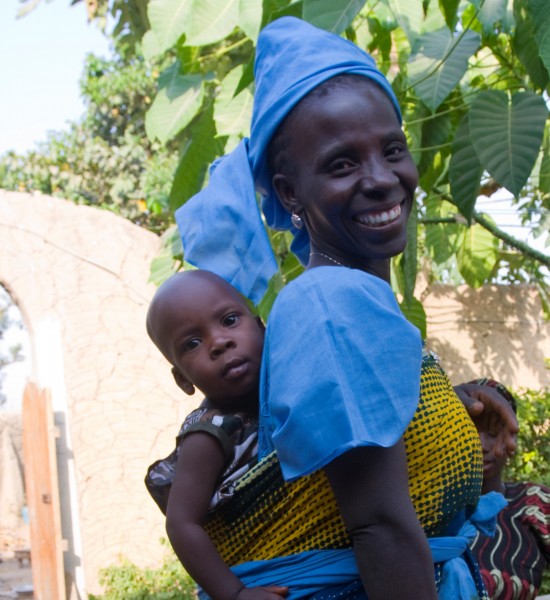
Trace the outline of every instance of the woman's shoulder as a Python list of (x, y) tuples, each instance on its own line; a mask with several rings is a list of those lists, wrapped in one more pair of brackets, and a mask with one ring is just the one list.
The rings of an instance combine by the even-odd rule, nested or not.
[(395, 299), (391, 286), (385, 281), (375, 276), (360, 270), (333, 266), (320, 266), (306, 271), (290, 282), (282, 289), (277, 298), (273, 307), (274, 311), (283, 309), (290, 305), (294, 308), (302, 306), (307, 310), (317, 304), (330, 304), (341, 305), (341, 300), (352, 299), (368, 302), (371, 298), (381, 300), (385, 303), (394, 303)]

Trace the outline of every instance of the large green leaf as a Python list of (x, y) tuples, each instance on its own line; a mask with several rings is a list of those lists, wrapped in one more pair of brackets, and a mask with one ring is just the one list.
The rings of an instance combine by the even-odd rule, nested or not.
[(420, 301), (413, 297), (409, 302), (403, 301), (400, 305), (401, 310), (408, 321), (415, 325), (420, 331), (422, 339), (425, 339), (427, 334), (427, 324), (426, 313)]
[(239, 0), (239, 11), (238, 24), (241, 30), (252, 40), (256, 42), (260, 29), (261, 25), (263, 10), (261, 2), (250, 2), (250, 0)]
[(548, 72), (550, 72), (550, 2), (547, 0), (529, 0), (529, 6), (535, 29), (536, 40), (539, 48), (539, 54)]
[(151, 29), (157, 44), (158, 54), (174, 46), (184, 32), (191, 8), (191, 0), (150, 0), (148, 7), (148, 17), (151, 24)]
[(388, 0), (389, 5), (398, 23), (405, 33), (411, 45), (421, 32), (424, 17), (423, 8), (423, 3), (418, 1), (404, 0)]
[(466, 114), (459, 125), (452, 146), (452, 153), (449, 168), (449, 181), (452, 201), (467, 220), (471, 221), (480, 186), (480, 182), (483, 170), (474, 149), (470, 132), (469, 115)]
[(432, 223), (426, 225), (425, 242), (431, 256), (436, 264), (440, 265), (446, 262), (456, 251), (456, 235), (451, 232), (456, 232), (457, 225), (449, 224), (440, 224)]
[(458, 19), (458, 8), (461, 0), (440, 0), (439, 4), (444, 15), (445, 21), (447, 26), (450, 30), (454, 30)]
[(417, 210), (416, 203), (413, 203), (410, 216), (407, 225), (407, 244), (402, 255), (401, 263), (404, 277), (404, 286), (403, 295), (405, 303), (410, 303), (413, 297), (416, 280), (417, 268), (417, 238), (418, 234), (417, 227)]
[(442, 148), (448, 140), (450, 135), (452, 126), (451, 115), (446, 111), (441, 114), (436, 114), (425, 120), (422, 127), (422, 146), (423, 150), (421, 160), (418, 166), (420, 173), (427, 171), (433, 164), (434, 158), (438, 152), (441, 152)]
[(548, 85), (549, 79), (549, 74), (539, 55), (539, 49), (535, 37), (535, 31), (531, 16), (528, 7), (528, 0), (515, 0), (514, 5), (514, 14), (516, 22), (516, 30), (512, 42), (513, 48), (516, 54), (521, 61), (529, 75), (540, 89), (544, 89)]
[(547, 127), (543, 145), (543, 153), (540, 167), (539, 180), (539, 186), (542, 194), (547, 196), (550, 200), (550, 127)]
[(468, 30), (460, 37), (454, 37), (446, 27), (437, 31), (426, 33), (417, 40), (409, 60), (409, 75), (411, 83), (417, 94), (432, 111), (436, 110), (462, 78), (468, 68), (468, 59), (479, 49), (480, 39), (479, 34)]
[(363, 0), (304, 0), (303, 5), (303, 19), (320, 28), (339, 34), (346, 30), (366, 2)]
[(525, 184), (534, 166), (544, 134), (544, 128), (548, 113), (544, 99), (533, 92), (528, 91), (515, 94), (511, 96), (506, 92), (495, 90), (486, 90), (479, 93), (470, 108), (470, 135), (477, 155), (483, 167), (491, 174), (494, 179), (517, 197)]
[(197, 113), (202, 104), (204, 93), (204, 85), (202, 77), (198, 75), (180, 75), (179, 60), (161, 74), (159, 81), (159, 90), (151, 107), (147, 113), (145, 122), (147, 135), (151, 141), (156, 138), (164, 143), (177, 135), (182, 129), (188, 125)]
[(185, 28), (186, 38), (186, 43), (193, 46), (206, 45), (214, 43), (223, 39), (231, 33), (239, 23), (239, 0), (191, 0), (191, 10), (187, 16), (187, 20)]
[(507, 0), (484, 0), (482, 5), (478, 14), (478, 18), (482, 25), (484, 33), (489, 33), (493, 31), (497, 22), (505, 18), (507, 6)]
[(202, 188), (208, 165), (223, 152), (224, 138), (217, 137), (213, 116), (213, 107), (209, 106), (191, 125), (189, 133), (190, 140), (183, 153), (175, 175), (169, 199), (170, 208), (174, 211)]
[(228, 73), (221, 83), (220, 90), (215, 100), (214, 107), (214, 116), (218, 134), (223, 136), (238, 135), (242, 137), (248, 135), (252, 111), (253, 97), (249, 89), (244, 90), (235, 97), (235, 91), (242, 77), (245, 66), (240, 65)]
[(465, 229), (463, 236), (462, 242), (457, 253), (458, 268), (461, 274), (469, 285), (474, 288), (479, 287), (485, 282), (490, 275), (498, 259), (498, 246), (496, 238), (488, 231), (484, 228), (477, 224)]
[(146, 59), (150, 61), (154, 58), (162, 53), (162, 50), (154, 33), (153, 30), (148, 30), (144, 35), (141, 41), (143, 54)]

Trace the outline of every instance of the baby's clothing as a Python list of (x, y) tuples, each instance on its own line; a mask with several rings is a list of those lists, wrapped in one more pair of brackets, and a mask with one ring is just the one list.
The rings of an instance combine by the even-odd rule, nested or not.
[(206, 433), (218, 440), (226, 458), (225, 467), (210, 504), (210, 509), (222, 504), (232, 497), (234, 490), (235, 482), (257, 463), (257, 451), (258, 419), (243, 412), (228, 414), (212, 408), (198, 408), (189, 414), (184, 421), (176, 438), (176, 447), (168, 457), (157, 461), (148, 467), (145, 484), (149, 492), (161, 510), (165, 515), (170, 490), (174, 477), (177, 460), (181, 450), (180, 446), (183, 439), (191, 433), (200, 432)]

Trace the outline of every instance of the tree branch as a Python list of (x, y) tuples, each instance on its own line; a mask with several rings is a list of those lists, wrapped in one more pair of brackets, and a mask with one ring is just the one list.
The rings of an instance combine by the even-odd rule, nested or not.
[[(514, 248), (529, 257), (539, 262), (550, 269), (550, 257), (538, 251), (527, 244), (517, 239), (498, 228), (495, 224), (478, 212), (474, 211), (473, 218), (478, 224), (489, 231), (493, 235), (508, 245)], [(456, 214), (448, 217), (432, 218), (420, 218), (418, 223), (429, 224), (458, 223), (464, 225), (468, 225), (466, 220), (461, 214)]]

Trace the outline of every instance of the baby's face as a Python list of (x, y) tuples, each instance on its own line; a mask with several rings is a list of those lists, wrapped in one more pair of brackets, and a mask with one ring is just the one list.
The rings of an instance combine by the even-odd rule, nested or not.
[(249, 310), (244, 301), (236, 293), (228, 293), (227, 287), (213, 280), (202, 280), (197, 284), (187, 286), (173, 297), (163, 311), (163, 334), (167, 342), (172, 362), (184, 379), (214, 402), (218, 402), (229, 410), (239, 410), (249, 408), (250, 398), (257, 399), (264, 333), (262, 324)]

